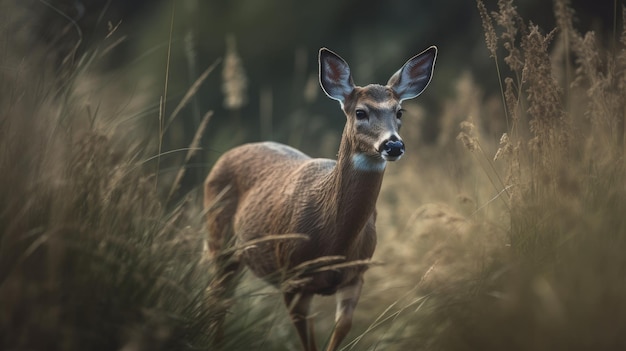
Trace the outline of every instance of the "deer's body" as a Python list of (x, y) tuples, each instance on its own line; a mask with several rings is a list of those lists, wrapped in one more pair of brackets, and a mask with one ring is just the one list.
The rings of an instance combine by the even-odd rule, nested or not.
[[(283, 290), (284, 298), (305, 350), (316, 350), (312, 324), (308, 319), (310, 301), (315, 294), (337, 294), (336, 326), (327, 349), (335, 351), (349, 330), (353, 312), (360, 294), (366, 265), (350, 263), (370, 259), (376, 246), (375, 207), (387, 161), (398, 160), (404, 151), (404, 145), (398, 135), (401, 114), (400, 101), (420, 95), (430, 80), (436, 53), (434, 47), (408, 61), (385, 85), (354, 86), (347, 64), (335, 54), (325, 49), (320, 50), (320, 82), (327, 95), (339, 101), (347, 117), (337, 160), (314, 159), (289, 146), (271, 142), (248, 144), (230, 150), (219, 159), (205, 182), (205, 207), (207, 211), (210, 250), (220, 266), (218, 270), (223, 285), (232, 285), (235, 273), (242, 262), (256, 274)], [(309, 271), (298, 269), (315, 260), (328, 256), (342, 259), (332, 262), (349, 264), (333, 269), (313, 269)], [(251, 242), (255, 243), (225, 261), (222, 252), (235, 243), (243, 246)], [(262, 240), (270, 235), (301, 234), (306, 239)], [(285, 286), (287, 279), (296, 282)]]

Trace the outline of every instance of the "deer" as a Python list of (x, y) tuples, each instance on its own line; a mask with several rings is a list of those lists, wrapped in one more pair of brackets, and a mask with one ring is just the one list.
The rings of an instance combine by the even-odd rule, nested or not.
[[(386, 85), (372, 84), (361, 87), (354, 84), (349, 66), (339, 55), (326, 48), (319, 49), (319, 84), (329, 98), (338, 101), (346, 119), (336, 160), (310, 157), (295, 148), (272, 141), (245, 144), (231, 149), (219, 157), (204, 182), (204, 210), (206, 214), (209, 252), (217, 267), (216, 280), (223, 291), (234, 289), (243, 266), (281, 291), (289, 315), (305, 351), (317, 351), (310, 308), (314, 295), (336, 295), (335, 325), (326, 350), (337, 350), (351, 328), (353, 315), (364, 284), (364, 275), (376, 247), (376, 204), (387, 163), (399, 160), (405, 152), (405, 145), (399, 134), (403, 113), (401, 102), (419, 96), (431, 82), (438, 48), (432, 46), (408, 60), (388, 81)], [(323, 262), (325, 257), (334, 258), (329, 269), (317, 266), (312, 269), (298, 269), (310, 262)], [(223, 338), (223, 316), (217, 338)], [(287, 272), (297, 272), (295, 281)], [(296, 238), (285, 237), (296, 233)]]

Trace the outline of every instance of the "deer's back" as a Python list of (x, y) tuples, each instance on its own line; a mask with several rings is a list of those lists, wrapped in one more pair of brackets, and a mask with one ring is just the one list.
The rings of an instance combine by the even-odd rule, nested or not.
[(273, 142), (263, 142), (242, 145), (227, 152), (217, 162), (207, 179), (205, 186), (215, 189), (214, 193), (225, 191), (220, 200), (225, 203), (236, 202), (236, 209), (232, 216), (232, 223), (234, 231), (240, 241), (254, 240), (271, 233), (276, 234), (283, 234), (289, 231), (289, 220), (291, 216), (287, 212), (292, 211), (298, 204), (300, 199), (309, 197), (304, 193), (311, 183), (302, 177), (315, 178), (317, 174), (327, 173), (326, 169), (330, 170), (334, 161), (327, 160), (327, 164), (310, 175), (303, 172), (301, 168), (310, 168), (305, 165), (312, 162), (317, 163), (313, 159), (296, 149), (285, 145)]
[(254, 191), (260, 188), (268, 192), (281, 192), (289, 179), (293, 177), (294, 172), (305, 162), (311, 158), (298, 150), (289, 146), (274, 142), (248, 143), (234, 148), (222, 155), (213, 168), (206, 181), (207, 184), (212, 183), (230, 187), (240, 199), (247, 196), (250, 191)]

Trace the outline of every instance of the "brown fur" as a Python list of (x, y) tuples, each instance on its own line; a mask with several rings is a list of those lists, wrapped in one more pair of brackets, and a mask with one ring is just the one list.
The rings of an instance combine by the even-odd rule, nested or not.
[[(325, 256), (344, 256), (346, 261), (369, 259), (373, 253), (376, 241), (374, 207), (382, 179), (382, 173), (363, 173), (351, 169), (350, 160), (339, 160), (339, 167), (331, 160), (313, 159), (287, 146), (275, 143), (257, 143), (244, 145), (230, 151), (222, 157), (205, 183), (205, 206), (216, 209), (209, 212), (210, 248), (212, 252), (219, 252), (224, 243), (233, 237), (233, 230), (224, 231), (223, 224), (230, 221), (238, 242), (243, 243), (274, 234), (298, 233), (308, 236), (309, 240), (295, 239), (269, 241), (243, 251), (241, 258), (257, 276), (275, 278), (272, 274), (286, 272), (304, 262)], [(344, 279), (330, 282), (329, 273), (316, 274), (313, 281), (302, 287), (304, 291), (312, 293), (333, 293), (347, 281), (366, 268), (350, 269)], [(222, 196), (218, 204), (212, 204), (213, 199), (217, 199), (226, 186), (231, 186)], [(275, 284), (281, 283), (275, 279), (270, 280)], [(274, 252), (271, 257), (265, 252)], [(228, 211), (237, 208), (235, 213)]]
[[(337, 161), (326, 159), (314, 159), (286, 145), (270, 142), (248, 144), (232, 149), (220, 158), (207, 178), (204, 189), (210, 252), (217, 263), (219, 280), (225, 292), (233, 288), (235, 276), (242, 262), (256, 275), (282, 289), (292, 319), (306, 350), (316, 350), (312, 324), (308, 322), (309, 304), (314, 294), (337, 294), (337, 323), (327, 349), (335, 351), (350, 329), (352, 314), (359, 297), (366, 265), (360, 262), (371, 258), (376, 245), (375, 208), (387, 159), (394, 160), (400, 157), (389, 157), (380, 149), (390, 136), (397, 138), (400, 120), (397, 116), (402, 99), (401, 95), (414, 97), (424, 89), (430, 79), (436, 49), (431, 48), (427, 54), (415, 57), (431, 61), (415, 61), (423, 68), (418, 78), (427, 81), (405, 89), (397, 82), (403, 78), (402, 84), (413, 83), (413, 76), (395, 74), (390, 85), (353, 86), (347, 63), (333, 53), (324, 49), (320, 51), (321, 84), (327, 94), (342, 103), (347, 120), (343, 133)], [(271, 235), (301, 234), (304, 238), (272, 240)], [(366, 163), (365, 168), (357, 167), (352, 159), (357, 154)], [(355, 117), (358, 109), (368, 111), (367, 121)], [(324, 265), (348, 263), (348, 266), (324, 269)], [(232, 247), (241, 248), (238, 253), (232, 254)]]

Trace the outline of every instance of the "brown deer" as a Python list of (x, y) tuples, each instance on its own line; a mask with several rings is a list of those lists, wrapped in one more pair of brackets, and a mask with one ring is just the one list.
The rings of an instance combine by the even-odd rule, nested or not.
[[(242, 262), (255, 274), (281, 289), (288, 310), (305, 350), (316, 350), (312, 323), (309, 316), (310, 303), (315, 294), (328, 295), (337, 294), (336, 323), (327, 350), (336, 350), (351, 328), (353, 313), (360, 295), (368, 260), (372, 257), (376, 245), (375, 208), (387, 162), (399, 160), (406, 149), (398, 133), (403, 112), (401, 101), (419, 96), (431, 80), (438, 48), (433, 46), (410, 59), (391, 77), (386, 85), (371, 84), (364, 87), (354, 85), (348, 64), (338, 55), (323, 47), (319, 52), (319, 79), (322, 89), (329, 97), (338, 101), (347, 119), (336, 160), (312, 158), (291, 147), (273, 142), (251, 143), (232, 149), (221, 156), (206, 179), (204, 186), (204, 204), (207, 215), (210, 252), (218, 268), (218, 280), (223, 290), (233, 290), (236, 276)], [(299, 238), (287, 238), (282, 234), (300, 234)], [(333, 266), (324, 268), (322, 263), (331, 261)], [(235, 252), (234, 247), (244, 248)]]

